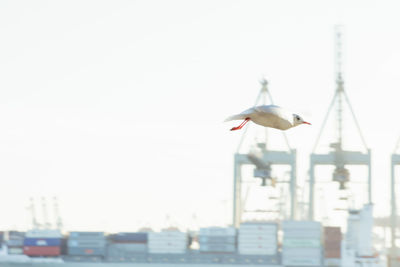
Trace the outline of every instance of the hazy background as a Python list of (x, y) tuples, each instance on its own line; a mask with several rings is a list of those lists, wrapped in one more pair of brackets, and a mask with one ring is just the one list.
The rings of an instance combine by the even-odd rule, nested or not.
[[(233, 154), (240, 138), (240, 132), (230, 132), (231, 124), (221, 122), (229, 115), (240, 112), (253, 105), (260, 86), (258, 80), (265, 75), (268, 79), (276, 104), (296, 111), (312, 123), (312, 127), (302, 126), (287, 132), (291, 143), (299, 151), (298, 177), (300, 186), (307, 177), (308, 158), (334, 90), (334, 24), (345, 25), (345, 86), (368, 144), (373, 152), (373, 189), (376, 215), (387, 215), (389, 210), (389, 178), (390, 156), (400, 132), (399, 118), (400, 62), (400, 4), (395, 1), (105, 1), (0, 1), (0, 195), (0, 229), (25, 229), (30, 228), (29, 197), (58, 197), (66, 230), (130, 231), (146, 225), (157, 229), (170, 225), (183, 227), (230, 224), (233, 180)], [(348, 118), (345, 139), (349, 146), (360, 144)]]

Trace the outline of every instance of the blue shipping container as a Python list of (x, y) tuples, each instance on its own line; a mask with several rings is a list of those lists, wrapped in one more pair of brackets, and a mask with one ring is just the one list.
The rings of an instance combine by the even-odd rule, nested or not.
[(24, 246), (60, 246), (61, 244), (61, 239), (59, 238), (25, 238), (24, 241)]
[(111, 240), (115, 242), (123, 242), (142, 243), (147, 243), (148, 238), (148, 234), (147, 233), (135, 232), (129, 232), (127, 233), (120, 233), (114, 234), (110, 236)]

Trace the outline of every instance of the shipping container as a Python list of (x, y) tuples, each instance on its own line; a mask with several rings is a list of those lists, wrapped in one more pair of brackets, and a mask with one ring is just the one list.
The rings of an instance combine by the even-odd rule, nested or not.
[(216, 244), (214, 243), (223, 244), (235, 244), (236, 242), (236, 237), (234, 236), (199, 236), (198, 239), (199, 243), (207, 243)]
[(24, 246), (60, 246), (61, 244), (61, 239), (59, 238), (25, 238), (24, 241)]
[(249, 222), (247, 223), (242, 223), (239, 228), (238, 237), (238, 251), (240, 255), (255, 255), (270, 256), (277, 255), (278, 251), (277, 250), (278, 246), (277, 237), (277, 230), (278, 228), (276, 223), (266, 222)]
[(240, 229), (257, 229), (261, 230), (268, 229), (277, 229), (277, 224), (273, 222), (244, 222), (240, 224)]
[(277, 234), (277, 229), (265, 229), (261, 230), (253, 229), (243, 229), (245, 230), (239, 229), (238, 237), (245, 236), (273, 236)]
[(182, 242), (172, 241), (167, 241), (165, 242), (151, 243), (151, 244), (149, 243), (148, 247), (149, 249), (156, 248), (172, 248), (185, 249), (187, 248), (187, 244)]
[(269, 249), (271, 250), (263, 249), (253, 249), (243, 248), (239, 248), (238, 251), (240, 255), (258, 255), (269, 256), (273, 256), (278, 254), (276, 249)]
[(269, 266), (270, 265), (280, 267), (279, 262), (280, 264), (280, 259), (278, 255), (242, 255), (237, 257), (237, 262), (238, 264), (255, 265)]
[(340, 227), (324, 227), (324, 257), (327, 259), (335, 259), (341, 258), (341, 248), (342, 236)]
[(134, 232), (128, 233), (130, 232), (126, 233), (119, 233), (110, 235), (109, 238), (112, 242), (119, 243), (147, 243), (148, 239), (148, 234), (146, 233), (138, 232)]
[(187, 249), (188, 243), (188, 235), (185, 233), (177, 231), (168, 231), (163, 232), (154, 232), (148, 233), (148, 253), (161, 253), (169, 254), (167, 253), (178, 254), (185, 253)]
[(179, 231), (173, 232), (168, 231), (164, 232), (152, 232), (148, 233), (148, 241), (158, 239), (164, 239), (181, 240), (187, 240), (188, 236), (186, 233), (182, 232), (177, 232)]
[(325, 259), (324, 260), (324, 266), (329, 267), (338, 267), (342, 266), (341, 261), (341, 259), (337, 258), (327, 258)]
[(83, 247), (98, 248), (105, 247), (106, 243), (106, 240), (97, 240), (93, 241), (85, 239), (83, 240), (69, 239), (67, 242), (68, 247)]
[(206, 228), (200, 228), (199, 232), (199, 236), (236, 236), (236, 229), (233, 227), (208, 227)]
[(301, 258), (306, 257), (316, 257), (320, 258), (322, 255), (322, 249), (320, 248), (285, 248), (285, 246), (282, 250), (282, 257), (297, 257)]
[(341, 250), (339, 249), (337, 250), (325, 250), (324, 253), (324, 257), (328, 259), (336, 258), (340, 259), (341, 257)]
[(114, 244), (109, 244), (107, 247), (107, 253), (127, 252), (138, 253), (143, 253), (147, 252), (147, 244), (141, 243), (112, 243)]
[(104, 239), (105, 237), (105, 236), (104, 232), (79, 232), (75, 231), (69, 233), (69, 238), (80, 239)]
[(76, 247), (68, 247), (68, 255), (75, 256), (105, 256), (105, 247), (101, 248), (94, 248)]
[(338, 241), (342, 240), (342, 236), (340, 227), (324, 227), (324, 240), (334, 240)]
[(238, 244), (239, 251), (241, 251), (243, 249), (249, 250), (250, 249), (260, 249), (262, 248), (268, 250), (268, 251), (273, 250), (277, 253), (277, 243), (269, 243), (251, 242), (242, 243), (244, 242)]
[(20, 255), (24, 253), (23, 247), (22, 246), (20, 247), (8, 247), (8, 254), (13, 255)]
[(59, 256), (60, 254), (60, 247), (53, 247), (35, 246), (25, 246), (24, 249), (24, 254), (30, 256)]
[(28, 238), (62, 238), (62, 235), (60, 230), (46, 230), (34, 229), (36, 230), (31, 230), (27, 231), (25, 236)]
[(9, 231), (8, 234), (8, 240), (23, 240), (25, 237), (25, 232), (13, 231)]
[(236, 251), (236, 246), (233, 244), (200, 244), (200, 252), (215, 253), (232, 253)]
[(285, 266), (320, 266), (322, 262), (323, 261), (319, 258), (286, 258), (282, 257), (282, 264)]
[(187, 248), (182, 248), (164, 247), (158, 247), (160, 248), (154, 247), (149, 247), (148, 249), (148, 253), (155, 254), (185, 254), (187, 250), (185, 249)]
[(283, 242), (283, 247), (288, 248), (316, 248), (321, 247), (321, 243), (319, 239), (305, 239), (307, 238), (299, 239), (293, 239), (285, 238)]
[(14, 239), (12, 240), (8, 240), (5, 242), (7, 246), (12, 247), (23, 247), (24, 243), (24, 240), (22, 239)]
[(269, 244), (267, 243), (276, 244), (277, 242), (277, 238), (276, 234), (274, 235), (240, 235), (238, 238), (238, 242), (241, 243), (264, 243)]
[(107, 262), (122, 262), (127, 263), (125, 262), (136, 263), (147, 263), (147, 254), (134, 254), (127, 252), (123, 253), (113, 254), (108, 254), (106, 257)]

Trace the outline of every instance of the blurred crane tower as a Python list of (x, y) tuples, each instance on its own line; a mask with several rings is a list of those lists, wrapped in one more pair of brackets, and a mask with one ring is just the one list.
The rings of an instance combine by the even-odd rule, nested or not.
[[(242, 220), (243, 207), (244, 207), (247, 196), (242, 196), (242, 186), (243, 182), (242, 175), (242, 167), (245, 165), (251, 165), (255, 166), (253, 176), (262, 179), (262, 186), (266, 186), (268, 181), (275, 183), (275, 180), (271, 177), (272, 166), (273, 164), (290, 166), (290, 180), (289, 184), (290, 198), (290, 218), (294, 219), (296, 215), (296, 150), (290, 148), (286, 135), (282, 133), (288, 148), (286, 151), (277, 151), (269, 150), (267, 144), (267, 132), (265, 132), (265, 140), (257, 144), (259, 149), (257, 153), (253, 152), (240, 153), (241, 147), (247, 131), (248, 127), (246, 127), (242, 135), (237, 151), (234, 156), (234, 176), (233, 205), (233, 226), (238, 227)], [(268, 83), (266, 79), (261, 79), (261, 89), (257, 98), (254, 106), (267, 104), (267, 97), (272, 105), (273, 103), (272, 97), (268, 89)]]
[[(335, 26), (335, 46), (336, 76), (336, 90), (325, 117), (312, 152), (310, 156), (310, 166), (309, 173), (310, 177), (309, 186), (309, 200), (308, 219), (313, 220), (315, 215), (314, 210), (315, 199), (314, 198), (315, 184), (319, 182), (315, 173), (315, 167), (318, 165), (329, 165), (335, 167), (332, 177), (332, 181), (339, 183), (339, 189), (343, 190), (347, 189), (347, 184), (351, 183), (350, 173), (346, 165), (356, 165), (367, 166), (368, 170), (368, 177), (365, 182), (368, 188), (368, 203), (371, 203), (371, 152), (364, 139), (359, 125), (347, 95), (344, 89), (344, 84), (342, 68), (342, 26)], [(343, 149), (343, 102), (346, 103), (352, 116), (353, 121), (355, 125), (366, 152), (352, 151), (347, 151)], [(336, 107), (336, 128), (337, 140), (329, 145), (333, 150), (326, 154), (319, 154), (315, 153), (317, 147), (321, 136), (324, 129), (330, 113), (335, 105)]]
[(29, 205), (28, 210), (30, 210), (32, 219), (32, 229), (36, 230), (40, 228), (41, 227), (37, 220), (36, 213), (34, 198), (32, 197), (30, 197), (30, 207)]
[[(400, 266), (398, 259), (400, 255), (398, 246), (397, 245), (400, 241), (400, 234), (398, 224), (398, 219), (397, 204), (396, 193), (399, 194), (399, 184), (398, 179), (396, 182), (396, 174), (395, 170), (397, 165), (400, 165), (400, 154), (398, 154), (398, 150), (400, 143), (400, 137), (397, 142), (396, 146), (391, 156), (391, 181), (390, 185), (391, 197), (391, 220), (390, 218), (391, 237), (390, 266), (396, 266), (395, 263), (398, 266)], [(395, 191), (397, 187), (397, 192)]]

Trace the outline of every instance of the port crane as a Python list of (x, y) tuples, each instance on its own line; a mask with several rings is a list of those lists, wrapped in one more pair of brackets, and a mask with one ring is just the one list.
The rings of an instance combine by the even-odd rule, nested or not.
[[(243, 132), (236, 152), (234, 156), (234, 179), (233, 202), (233, 226), (237, 227), (241, 224), (244, 203), (248, 194), (242, 195), (242, 186), (243, 182), (242, 171), (242, 167), (246, 165), (252, 165), (256, 167), (253, 172), (253, 176), (261, 179), (261, 185), (265, 187), (268, 183), (273, 184), (276, 182), (271, 173), (273, 165), (285, 165), (290, 166), (290, 179), (289, 183), (290, 197), (290, 218), (293, 219), (296, 217), (296, 150), (291, 148), (285, 133), (282, 133), (287, 147), (287, 151), (281, 151), (271, 150), (267, 148), (267, 132), (264, 141), (257, 144), (258, 150), (244, 153), (240, 151), (248, 128), (246, 127)], [(267, 98), (271, 104), (273, 104), (273, 100), (268, 88), (268, 82), (265, 78), (260, 81), (261, 85), (261, 89), (255, 102), (254, 106), (267, 104)]]
[[(313, 221), (315, 216), (314, 212), (315, 208), (315, 187), (316, 183), (321, 182), (315, 172), (316, 166), (321, 165), (328, 166), (326, 165), (334, 166), (334, 171), (332, 175), (332, 181), (339, 183), (339, 190), (346, 190), (351, 182), (350, 176), (350, 172), (347, 166), (352, 165), (366, 166), (368, 170), (368, 176), (366, 181), (368, 198), (366, 203), (372, 203), (371, 180), (371, 152), (367, 145), (349, 99), (344, 88), (344, 83), (342, 67), (342, 27), (337, 25), (335, 29), (336, 65), (336, 89), (323, 122), (311, 154), (310, 156), (309, 179), (308, 219)], [(343, 144), (343, 113), (344, 103), (346, 104), (350, 112), (365, 151), (349, 151), (344, 149)], [(324, 154), (320, 153), (316, 153), (320, 138), (323, 132), (328, 119), (331, 112), (336, 105), (336, 128), (337, 140), (330, 144), (331, 152)]]

